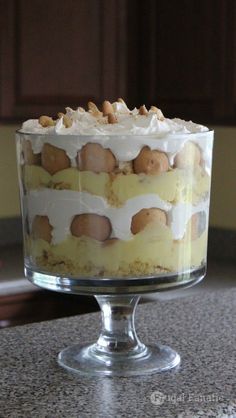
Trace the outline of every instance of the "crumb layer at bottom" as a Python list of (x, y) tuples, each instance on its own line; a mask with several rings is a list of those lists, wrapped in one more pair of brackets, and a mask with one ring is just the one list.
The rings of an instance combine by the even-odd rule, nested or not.
[(132, 240), (126, 241), (116, 240), (106, 244), (97, 241), (87, 237), (76, 238), (71, 236), (59, 244), (53, 245), (39, 239), (33, 240), (29, 238), (26, 244), (26, 255), (32, 267), (40, 269), (49, 273), (53, 273), (64, 276), (81, 277), (137, 277), (159, 275), (173, 272), (176, 273), (200, 267), (205, 262), (207, 249), (207, 233), (205, 230), (198, 239), (193, 240), (188, 236), (178, 242), (174, 240), (168, 228), (163, 227), (159, 232), (158, 236), (152, 232), (151, 228), (147, 228), (135, 236)]

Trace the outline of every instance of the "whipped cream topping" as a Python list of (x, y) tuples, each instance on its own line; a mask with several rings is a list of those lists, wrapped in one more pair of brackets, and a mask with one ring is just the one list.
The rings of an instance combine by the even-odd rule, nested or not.
[(173, 165), (175, 156), (181, 149), (187, 141), (193, 141), (198, 145), (202, 152), (202, 159), (205, 165), (206, 170), (210, 175), (211, 169), (211, 156), (213, 136), (213, 132), (209, 131), (207, 127), (189, 121), (185, 121), (177, 118), (172, 119), (164, 118), (160, 110), (156, 113), (150, 109), (146, 115), (140, 115), (138, 109), (134, 108), (131, 112), (124, 103), (114, 102), (112, 106), (118, 123), (111, 124), (107, 123), (107, 117), (102, 115), (93, 117), (93, 113), (80, 108), (73, 110), (70, 108), (66, 108), (66, 114), (72, 121), (72, 126), (67, 128), (64, 126), (62, 118), (58, 119), (55, 126), (42, 127), (38, 119), (32, 119), (23, 123), (20, 132), (33, 135), (26, 135), (25, 139), (31, 141), (33, 152), (37, 154), (41, 152), (44, 143), (48, 143), (64, 150), (71, 161), (71, 166), (76, 166), (76, 158), (78, 153), (83, 146), (88, 143), (97, 143), (103, 146), (103, 148), (110, 149), (118, 161), (130, 161), (136, 158), (144, 146), (148, 146), (152, 150), (158, 150), (166, 153), (169, 159), (170, 165)]
[(157, 208), (163, 210), (167, 213), (168, 225), (172, 230), (173, 238), (177, 240), (183, 238), (186, 230), (186, 226), (192, 215), (199, 212), (205, 212), (208, 219), (209, 200), (208, 199), (195, 206), (188, 203), (181, 203), (174, 205), (164, 201), (154, 194), (148, 194), (144, 196), (137, 196), (127, 200), (125, 204), (121, 208), (111, 207), (104, 198), (92, 195), (86, 192), (79, 192), (67, 190), (56, 190), (44, 189), (39, 191), (31, 191), (25, 198), (25, 205), (28, 209), (29, 222), (31, 229), (33, 220), (36, 215), (48, 216), (49, 221), (53, 228), (52, 235), (52, 240), (53, 244), (58, 244), (67, 238), (70, 234), (70, 226), (74, 216), (79, 214), (90, 213), (106, 216), (110, 220), (112, 227), (112, 236), (122, 240), (130, 240), (133, 236), (131, 228), (132, 217), (142, 209)]
[(112, 105), (114, 113), (118, 123), (111, 124), (107, 123), (107, 117), (99, 116), (94, 116), (92, 112), (81, 109), (74, 110), (68, 107), (66, 109), (66, 114), (72, 121), (72, 126), (68, 128), (64, 126), (62, 118), (58, 119), (55, 126), (45, 127), (41, 126), (38, 119), (31, 119), (23, 123), (21, 130), (22, 133), (55, 134), (58, 135), (154, 135), (157, 137), (162, 137), (168, 134), (183, 134), (196, 133), (208, 131), (207, 127), (189, 121), (185, 121), (177, 118), (171, 119), (160, 117), (160, 113), (156, 113), (150, 109), (146, 115), (140, 115), (138, 109), (129, 110), (125, 103), (115, 102)]

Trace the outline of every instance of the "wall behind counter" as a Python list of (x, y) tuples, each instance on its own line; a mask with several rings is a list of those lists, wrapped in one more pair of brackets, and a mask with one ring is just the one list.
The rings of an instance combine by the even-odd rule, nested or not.
[(4, 218), (13, 217), (19, 216), (20, 212), (19, 197), (17, 178), (16, 153), (15, 144), (15, 130), (19, 127), (15, 125), (9, 125), (1, 126), (0, 124), (0, 218)]
[[(210, 225), (215, 227), (236, 230), (236, 163), (235, 159), (236, 151), (236, 127), (218, 127), (215, 128), (215, 137), (214, 156), (211, 207)], [(15, 147), (15, 131), (18, 126), (8, 125), (0, 126), (0, 218), (10, 218), (20, 216), (20, 211), (17, 178), (16, 158)]]

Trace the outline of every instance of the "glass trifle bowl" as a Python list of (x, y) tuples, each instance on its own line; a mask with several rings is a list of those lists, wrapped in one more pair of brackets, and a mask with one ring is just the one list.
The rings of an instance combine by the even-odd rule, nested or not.
[(16, 135), (24, 240), (25, 273), (31, 282), (43, 288), (67, 293), (95, 295), (102, 312), (102, 329), (97, 342), (92, 344), (76, 344), (63, 350), (58, 357), (59, 364), (71, 371), (86, 375), (121, 376), (141, 375), (170, 369), (180, 364), (180, 356), (170, 347), (159, 344), (147, 346), (140, 342), (135, 332), (134, 319), (135, 309), (141, 295), (193, 285), (204, 277), (206, 270), (207, 244), (213, 133), (204, 126), (178, 119), (166, 119), (160, 110), (153, 105), (148, 111), (145, 106), (130, 111), (123, 100), (112, 103), (104, 101), (101, 110), (89, 101), (87, 112), (82, 107), (75, 110), (68, 108), (54, 120), (48, 116), (26, 121)]

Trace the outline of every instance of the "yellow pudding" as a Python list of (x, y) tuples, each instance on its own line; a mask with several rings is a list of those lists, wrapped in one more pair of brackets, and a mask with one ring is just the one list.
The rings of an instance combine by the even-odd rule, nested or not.
[(125, 174), (110, 175), (107, 173), (95, 173), (88, 171), (79, 172), (77, 168), (69, 168), (62, 170), (51, 176), (44, 168), (34, 165), (24, 165), (24, 183), (27, 190), (31, 190), (44, 187), (55, 188), (61, 190), (67, 189), (75, 191), (85, 191), (95, 195), (104, 197), (112, 206), (120, 206), (126, 202), (130, 198), (141, 195), (156, 194), (163, 200), (169, 202), (187, 202), (195, 204), (205, 195), (209, 192), (210, 186), (210, 176), (199, 166), (195, 168), (194, 172), (188, 171), (181, 169), (175, 169), (159, 175), (133, 174)]
[(26, 190), (30, 190), (37, 189), (44, 187), (49, 187), (51, 179), (51, 175), (43, 168), (41, 166), (31, 165), (25, 165), (23, 168), (23, 179)]
[(85, 191), (95, 195), (106, 197), (108, 193), (110, 179), (109, 174), (105, 173), (101, 173), (97, 174), (90, 171), (85, 171), (81, 172), (76, 168), (69, 168), (57, 173), (52, 177), (51, 181), (52, 187), (59, 189), (68, 189), (76, 191)]
[(169, 272), (179, 272), (188, 269), (193, 269), (204, 263), (207, 244), (207, 233), (205, 230), (197, 239), (191, 240), (191, 230), (189, 229), (184, 239), (177, 241), (174, 240), (170, 229), (166, 226), (158, 224), (158, 226), (152, 225), (147, 227), (128, 241), (116, 240), (109, 245), (105, 245), (96, 240), (84, 236), (79, 238), (70, 236), (64, 241), (59, 244), (51, 245), (42, 239), (36, 240), (29, 239), (28, 244), (28, 250), (33, 264), (37, 265), (39, 269), (66, 274), (77, 277), (80, 275), (91, 275), (106, 276), (116, 276), (118, 277), (135, 275), (142, 276), (155, 274), (156, 271)]

